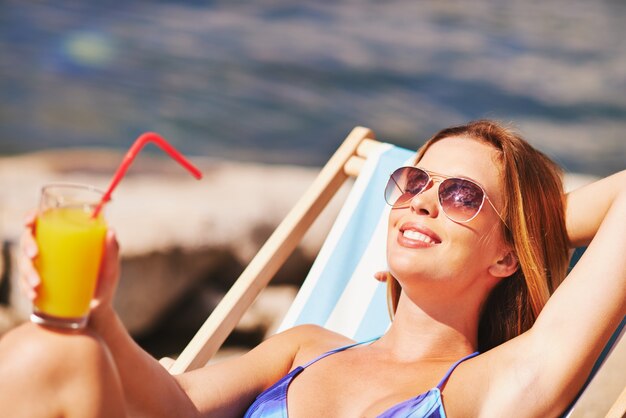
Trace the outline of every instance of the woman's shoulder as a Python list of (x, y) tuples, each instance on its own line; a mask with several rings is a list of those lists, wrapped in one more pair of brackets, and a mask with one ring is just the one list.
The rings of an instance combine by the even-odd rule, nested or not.
[(354, 341), (343, 335), (329, 330), (320, 326), (311, 324), (297, 326), (289, 329), (275, 336), (276, 340), (273, 344), (289, 344), (293, 346), (295, 351), (294, 354), (293, 367), (304, 364), (328, 351), (347, 345), (352, 344)]

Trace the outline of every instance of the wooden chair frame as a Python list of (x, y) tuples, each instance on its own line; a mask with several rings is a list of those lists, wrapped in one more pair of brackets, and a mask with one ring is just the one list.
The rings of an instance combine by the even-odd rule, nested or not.
[(381, 144), (374, 139), (374, 133), (365, 127), (355, 127), (320, 172), (318, 176), (262, 247), (173, 364), (168, 369), (171, 374), (178, 374), (201, 367), (215, 354), (257, 296), (267, 285), (285, 261), (297, 246), (306, 232), (341, 186), (351, 176), (356, 177), (369, 153)]
[(624, 418), (626, 415), (626, 387), (624, 387), (621, 393), (617, 399), (608, 412), (605, 418)]

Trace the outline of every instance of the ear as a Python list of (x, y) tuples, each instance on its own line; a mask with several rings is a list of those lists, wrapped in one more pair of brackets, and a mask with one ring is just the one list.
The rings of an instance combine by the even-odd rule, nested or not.
[(518, 269), (519, 265), (518, 259), (515, 253), (511, 250), (506, 253), (503, 257), (499, 259), (493, 264), (489, 268), (489, 272), (495, 277), (501, 278), (510, 276)]

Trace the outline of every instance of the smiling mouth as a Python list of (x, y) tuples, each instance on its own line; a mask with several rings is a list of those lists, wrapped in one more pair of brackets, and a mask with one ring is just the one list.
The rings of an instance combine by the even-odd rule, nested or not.
[(432, 247), (441, 243), (441, 239), (432, 231), (422, 226), (410, 222), (404, 224), (399, 228), (398, 242), (401, 246), (411, 248), (425, 248)]
[(427, 235), (424, 234), (417, 231), (407, 229), (401, 233), (403, 237), (414, 241), (419, 241), (432, 245), (439, 244), (436, 241)]

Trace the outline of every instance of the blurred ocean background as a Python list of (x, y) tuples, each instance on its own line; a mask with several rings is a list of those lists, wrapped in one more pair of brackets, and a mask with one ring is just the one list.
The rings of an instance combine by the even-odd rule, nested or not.
[(512, 123), (533, 143), (571, 171), (603, 175), (626, 167), (626, 3), (622, 0), (556, 0), (517, 2), (512, 0), (444, 1), (389, 0), (289, 1), (285, 0), (231, 1), (0, 1), (0, 154), (14, 154), (43, 149), (81, 146), (126, 149), (142, 131), (157, 130), (185, 153), (218, 158), (287, 164), (322, 165), (353, 126), (359, 124), (373, 128), (380, 138), (414, 148), (439, 129), (477, 118), (493, 118)]

